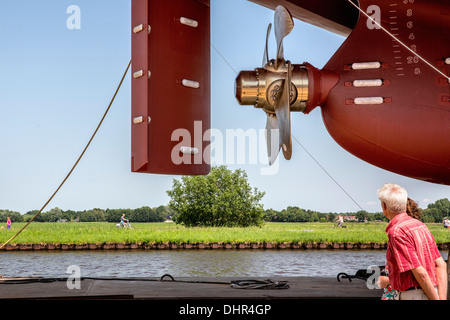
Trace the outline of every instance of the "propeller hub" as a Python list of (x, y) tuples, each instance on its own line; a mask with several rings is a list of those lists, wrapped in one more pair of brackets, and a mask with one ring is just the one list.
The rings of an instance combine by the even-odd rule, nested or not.
[[(277, 72), (261, 68), (257, 68), (253, 71), (241, 71), (238, 75), (235, 82), (235, 95), (240, 105), (253, 105), (257, 108), (261, 108), (268, 113), (275, 113), (274, 106), (279, 99), (286, 78), (287, 66), (283, 68), (279, 68)], [(292, 72), (289, 101), (290, 105), (290, 111), (303, 112), (306, 107), (306, 103), (308, 99), (308, 77), (307, 72), (303, 65), (291, 65)]]

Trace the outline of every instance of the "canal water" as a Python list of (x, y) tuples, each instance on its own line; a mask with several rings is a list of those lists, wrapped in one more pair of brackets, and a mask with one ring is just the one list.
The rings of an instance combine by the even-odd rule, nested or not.
[[(336, 277), (338, 273), (343, 272), (352, 275), (359, 269), (366, 269), (370, 266), (384, 264), (385, 256), (385, 250), (230, 250), (111, 250), (93, 251), (6, 251), (0, 252), (0, 274), (4, 277), (66, 277), (71, 274), (67, 269), (72, 266), (78, 266), (82, 277), (159, 277), (167, 273), (175, 277), (264, 277), (279, 276), (294, 277), (303, 276)], [(444, 258), (447, 259), (447, 252), (441, 252)]]
[[(78, 266), (82, 277), (159, 277), (167, 273), (175, 277), (259, 277), (282, 276), (292, 277), (303, 276), (336, 277), (338, 273), (343, 272), (353, 275), (358, 269), (365, 269), (373, 265), (384, 265), (385, 251), (381, 250), (249, 250), (118, 250), (94, 251), (6, 251), (0, 252), (0, 274), (4, 277), (67, 277), (69, 266)], [(447, 252), (441, 252), (444, 258), (447, 259)]]

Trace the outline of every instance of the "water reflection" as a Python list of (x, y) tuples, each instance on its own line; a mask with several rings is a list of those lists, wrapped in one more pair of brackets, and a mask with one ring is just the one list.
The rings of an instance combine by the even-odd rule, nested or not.
[[(158, 250), (151, 251), (131, 250), (106, 250), (101, 251), (22, 251), (0, 252), (0, 274), (6, 277), (33, 276), (50, 277), (66, 277), (67, 266), (76, 265), (80, 267), (82, 276), (91, 277), (159, 277), (166, 273), (170, 274), (175, 277), (203, 277), (226, 276), (234, 277), (311, 276), (334, 277), (341, 272), (353, 274), (360, 269), (364, 269), (372, 265), (384, 265), (385, 252), (381, 250), (356, 250), (352, 251), (332, 250), (288, 250), (284, 251), (276, 250)], [(446, 260), (447, 253), (442, 252)]]

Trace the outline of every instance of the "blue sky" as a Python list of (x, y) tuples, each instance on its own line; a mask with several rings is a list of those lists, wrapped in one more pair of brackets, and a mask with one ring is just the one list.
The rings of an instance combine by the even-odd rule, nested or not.
[[(131, 56), (130, 43), (131, 1), (81, 0), (0, 1), (0, 208), (24, 212), (41, 208), (70, 169), (87, 142), (108, 104)], [(380, 211), (376, 191), (383, 183), (394, 182), (403, 185), (422, 207), (439, 199), (450, 197), (450, 187), (427, 183), (396, 175), (370, 165), (349, 154), (334, 142), (324, 127), (319, 107), (310, 114), (292, 113), (292, 133), (321, 165), (355, 201), (346, 194), (294, 140), (291, 161), (280, 158), (278, 170), (274, 175), (261, 175), (261, 168), (267, 167), (263, 162), (243, 164), (228, 163), (230, 169), (242, 168), (247, 172), (251, 185), (267, 193), (263, 200), (265, 208), (281, 209), (290, 205), (325, 212), (354, 212), (362, 208), (371, 212)], [(46, 209), (56, 208), (80, 210), (95, 208), (130, 208), (165, 205), (170, 200), (166, 193), (178, 176), (141, 174), (130, 172), (130, 112), (131, 96), (130, 75), (129, 73), (102, 127), (82, 160), (70, 178)], [(252, 70), (261, 65), (267, 24), (273, 21), (273, 11), (244, 0), (211, 0), (211, 85), (212, 127), (224, 132), (228, 129), (258, 130), (265, 127), (265, 115), (262, 111), (239, 105), (234, 96), (235, 71)], [(296, 20), (294, 30), (284, 41), (285, 57), (293, 63), (309, 62), (320, 69), (346, 39)], [(77, 5), (81, 10), (80, 29), (68, 30), (66, 22), (70, 15), (66, 11), (70, 5)], [(271, 58), (276, 48), (273, 33), (270, 43)]]

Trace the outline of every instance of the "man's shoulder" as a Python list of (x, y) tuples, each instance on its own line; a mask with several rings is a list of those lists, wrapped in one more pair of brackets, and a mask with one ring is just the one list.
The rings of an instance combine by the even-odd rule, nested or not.
[(411, 230), (419, 228), (426, 228), (425, 224), (419, 220), (411, 217), (409, 216), (405, 216), (407, 217), (402, 217), (402, 219), (397, 222), (390, 230), (391, 234), (394, 235), (406, 234), (410, 232)]

